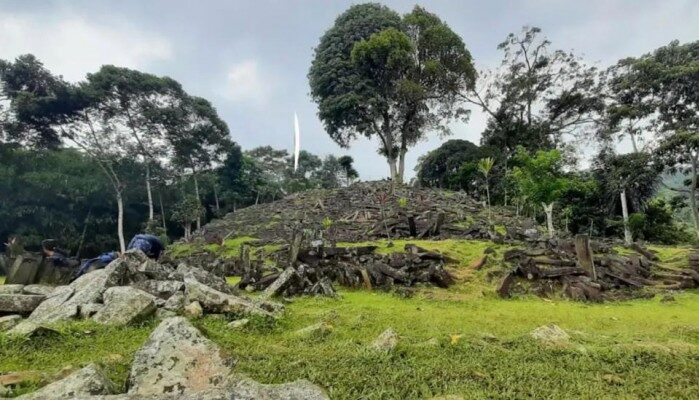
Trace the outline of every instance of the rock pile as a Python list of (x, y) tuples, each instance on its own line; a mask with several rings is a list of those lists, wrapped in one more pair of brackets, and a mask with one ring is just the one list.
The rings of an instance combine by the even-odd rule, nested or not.
[[(7, 333), (29, 335), (45, 325), (76, 318), (89, 318), (104, 324), (125, 325), (156, 313), (162, 317), (185, 313), (186, 306), (195, 305), (205, 313), (229, 313), (261, 315), (274, 317), (283, 310), (283, 305), (274, 302), (253, 300), (236, 294), (223, 278), (201, 269), (181, 264), (175, 269), (149, 259), (141, 251), (129, 251), (125, 255), (109, 264), (106, 268), (91, 272), (64, 286), (53, 287), (32, 285), (0, 285), (0, 315), (7, 314), (14, 315), (10, 322), (1, 325), (12, 325)], [(17, 317), (28, 315), (24, 320)]]
[(277, 400), (324, 400), (328, 398), (322, 389), (305, 380), (277, 385), (265, 385), (230, 372), (234, 361), (226, 356), (217, 345), (205, 337), (183, 317), (172, 317), (166, 319), (153, 331), (145, 344), (135, 355), (126, 385), (126, 393), (116, 395), (119, 391), (96, 364), (91, 364), (61, 380), (52, 383), (33, 393), (19, 397), (25, 400), (54, 399), (99, 399), (124, 400), (147, 399), (156, 400), (175, 399), (184, 400), (225, 399), (248, 400), (258, 399)]
[(396, 285), (412, 286), (418, 283), (432, 284), (441, 287), (447, 287), (454, 282), (453, 277), (444, 269), (446, 259), (442, 254), (431, 252), (411, 244), (405, 245), (405, 253), (393, 253), (389, 255), (375, 254), (376, 246), (342, 247), (323, 247), (294, 249), (294, 240), (285, 263), (288, 267), (281, 271), (266, 272), (261, 263), (249, 263), (238, 286), (242, 289), (264, 290), (264, 296), (269, 297), (277, 295), (290, 296), (300, 294), (320, 294), (330, 296), (336, 295), (332, 285), (335, 282), (347, 287), (386, 288)]
[[(294, 194), (274, 202), (246, 207), (208, 224), (198, 233), (199, 238), (209, 243), (220, 243), (223, 239), (233, 236), (251, 236), (266, 241), (283, 240), (291, 235), (294, 224), (301, 223), (306, 227), (321, 232), (329, 241), (344, 242), (355, 242), (383, 238), (444, 238), (453, 237), (490, 239), (496, 235), (489, 227), (487, 215), (482, 204), (465, 193), (403, 186), (393, 187), (390, 182), (358, 182), (349, 187), (329, 190), (312, 190)], [(493, 214), (494, 223), (509, 227), (508, 235), (523, 236), (529, 224), (523, 219), (516, 217), (506, 210), (499, 210)]]
[(658, 257), (653, 253), (637, 244), (631, 246), (632, 253), (625, 255), (619, 254), (610, 246), (597, 242), (592, 242), (583, 234), (572, 240), (540, 241), (537, 247), (510, 250), (504, 253), (504, 260), (512, 264), (513, 268), (504, 278), (498, 290), (501, 297), (508, 297), (517, 291), (532, 289), (537, 295), (546, 296), (560, 290), (571, 299), (578, 300), (598, 301), (616, 298), (623, 294), (635, 296), (644, 292), (627, 293), (618, 289), (637, 289), (648, 287), (670, 290), (699, 287), (699, 272), (693, 269), (665, 270), (657, 263)]

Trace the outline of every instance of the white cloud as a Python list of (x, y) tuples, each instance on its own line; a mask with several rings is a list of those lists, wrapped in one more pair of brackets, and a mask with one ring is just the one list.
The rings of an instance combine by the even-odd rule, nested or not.
[(53, 72), (61, 75), (70, 82), (83, 79), (86, 73), (95, 71), (105, 64), (112, 64), (125, 67), (142, 69), (152, 62), (171, 58), (173, 51), (170, 42), (161, 36), (140, 30), (123, 23), (111, 25), (101, 23), (97, 24), (70, 13), (64, 13), (48, 18), (40, 18), (17, 14), (0, 15), (0, 58), (12, 59), (21, 54), (33, 53)]
[(260, 106), (266, 102), (271, 92), (271, 88), (272, 84), (271, 80), (262, 73), (256, 60), (246, 60), (233, 65), (228, 69), (224, 96), (230, 100), (243, 103), (250, 102)]

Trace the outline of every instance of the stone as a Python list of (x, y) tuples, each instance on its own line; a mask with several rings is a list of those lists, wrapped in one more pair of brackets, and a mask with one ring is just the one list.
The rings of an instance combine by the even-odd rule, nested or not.
[(23, 289), (23, 293), (28, 294), (32, 294), (48, 296), (57, 288), (54, 286), (35, 284), (30, 285), (26, 285)]
[(45, 296), (39, 295), (15, 294), (0, 294), (0, 313), (13, 313), (28, 314), (35, 310), (45, 298)]
[(22, 319), (23, 318), (19, 315), (15, 314), (13, 315), (9, 315), (0, 317), (0, 332), (3, 332), (8, 330), (12, 328), (19, 323)]
[(185, 280), (185, 296), (187, 302), (198, 302), (207, 313), (241, 313), (268, 316), (274, 316), (271, 312), (261, 308), (258, 304), (249, 299), (221, 292), (214, 289), (188, 277)]
[(133, 263), (130, 261), (134, 256), (125, 256), (112, 262), (104, 268), (93, 271), (81, 276), (67, 286), (59, 286), (30, 314), (28, 318), (10, 331), (11, 334), (31, 334), (34, 328), (61, 321), (67, 320), (78, 316), (80, 306), (90, 303), (97, 303), (102, 301), (102, 295), (107, 288), (129, 283), (133, 274)]
[(199, 302), (195, 301), (191, 303), (190, 303), (186, 306), (185, 306), (183, 310), (185, 315), (192, 318), (198, 318), (202, 316), (203, 316), (203, 310)]
[(180, 292), (175, 293), (167, 299), (163, 306), (164, 309), (175, 312), (182, 312), (184, 308), (185, 297), (184, 292)]
[(91, 364), (59, 380), (45, 386), (35, 392), (18, 397), (18, 399), (27, 400), (56, 399), (67, 399), (84, 398), (88, 396), (101, 395), (106, 395), (114, 393), (115, 389), (114, 385), (106, 376), (97, 365)]
[(392, 350), (397, 346), (399, 338), (398, 334), (391, 328), (388, 328), (377, 337), (371, 344), (371, 348), (380, 351), (388, 352)]
[(184, 285), (182, 281), (170, 280), (161, 280), (149, 279), (147, 280), (141, 281), (134, 284), (133, 287), (137, 288), (162, 299), (168, 299), (175, 293), (184, 289)]
[(240, 319), (232, 321), (227, 324), (228, 327), (232, 329), (241, 329), (250, 323), (249, 319), (245, 318), (242, 319)]
[(172, 272), (172, 269), (151, 259), (147, 258), (138, 265), (139, 266), (135, 269), (151, 280), (165, 281), (168, 280)]
[(269, 298), (278, 295), (294, 278), (298, 276), (295, 269), (290, 266), (285, 269), (277, 278), (272, 284), (265, 289), (261, 296), (263, 298)]
[(309, 338), (307, 337), (320, 338), (324, 337), (328, 335), (333, 331), (333, 326), (325, 322), (320, 322), (300, 329), (294, 332), (294, 336)]
[(112, 325), (126, 325), (152, 314), (156, 309), (154, 296), (141, 290), (127, 286), (120, 286), (107, 289), (103, 295), (104, 306), (91, 318), (100, 323)]
[(165, 320), (152, 332), (144, 346), (138, 350), (134, 357), (127, 384), (129, 394), (144, 396), (163, 394), (177, 395), (196, 392), (219, 387), (226, 385), (232, 361), (223, 357), (220, 348), (214, 343), (206, 338), (183, 317), (173, 317)]
[(161, 308), (160, 308), (156, 310), (155, 314), (156, 318), (160, 319), (164, 319), (174, 317), (178, 314), (172, 311)]
[(21, 284), (3, 284), (5, 285), (0, 285), (0, 295), (9, 294), (21, 294), (25, 285)]
[(530, 333), (531, 337), (539, 341), (544, 343), (567, 342), (570, 338), (568, 334), (561, 328), (554, 324), (547, 325), (541, 326), (535, 329)]
[(89, 303), (79, 306), (79, 313), (78, 313), (80, 318), (86, 319), (91, 317), (104, 308), (104, 304), (96, 303)]
[(184, 264), (179, 264), (175, 274), (182, 276), (181, 279), (186, 281), (187, 278), (194, 280), (223, 293), (232, 293), (232, 288), (226, 281), (224, 278), (217, 276), (203, 269), (199, 268), (190, 267)]

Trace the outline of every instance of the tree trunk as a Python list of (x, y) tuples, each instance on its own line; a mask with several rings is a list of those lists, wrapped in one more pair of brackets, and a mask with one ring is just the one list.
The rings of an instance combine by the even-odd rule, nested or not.
[(118, 237), (120, 246), (120, 250), (123, 254), (126, 250), (126, 246), (125, 242), (123, 224), (124, 226), (124, 207), (122, 193), (120, 189), (116, 190), (116, 195), (118, 210)]
[(219, 199), (218, 195), (217, 186), (215, 183), (213, 186), (214, 197), (215, 201), (215, 206), (217, 211), (221, 210), (220, 209)]
[(90, 207), (87, 214), (85, 219), (81, 236), (77, 250), (75, 256), (78, 260), (80, 255), (84, 242), (88, 226), (88, 224), (91, 214), (92, 207)]
[(542, 205), (546, 214), (547, 223), (547, 227), (549, 236), (549, 238), (553, 238), (555, 237), (555, 233), (553, 223), (553, 208), (554, 202), (547, 204), (546, 203), (542, 203)]
[(626, 194), (625, 189), (622, 189), (620, 196), (621, 200), (623, 221), (624, 229), (624, 240), (626, 245), (630, 245), (633, 240), (629, 224), (629, 218), (627, 202)]
[(146, 184), (148, 201), (149, 209), (149, 221), (152, 221), (154, 218), (154, 206), (153, 202), (152, 189), (150, 179), (150, 167), (148, 164), (147, 159), (145, 163), (146, 165)]
[(391, 179), (394, 183), (397, 182), (398, 176), (397, 171), (396, 160), (391, 158), (388, 158), (388, 162), (390, 174)]
[[(195, 186), (195, 191), (196, 197), (200, 205), (201, 205), (201, 201), (199, 189), (198, 180), (196, 174), (196, 173), (193, 168), (193, 174), (192, 174)], [(198, 231), (201, 227), (201, 216), (197, 216), (196, 224), (196, 228)]]
[(159, 197), (160, 209), (162, 221), (163, 232), (166, 236), (167, 235), (167, 231), (166, 218), (165, 214), (164, 209), (162, 198), (162, 195), (159, 191)]
[(696, 197), (697, 193), (697, 175), (699, 167), (699, 153), (694, 153), (691, 157), (691, 169), (692, 171), (691, 186), (689, 194), (690, 205), (692, 209), (692, 213), (694, 221), (696, 233), (699, 235), (699, 210), (697, 207), (697, 201)]
[(635, 136), (635, 134), (631, 132), (630, 131), (629, 136), (632, 144), (632, 148), (634, 153), (638, 153), (639, 152)]
[(398, 173), (397, 180), (399, 183), (403, 183), (404, 179), (405, 161), (405, 156), (407, 152), (407, 149), (403, 148), (402, 147), (399, 154), (398, 169)]
[(489, 187), (489, 182), (487, 176), (486, 178), (486, 190), (487, 198), (488, 214), (488, 218), (489, 224), (492, 224), (491, 217), (491, 205)]

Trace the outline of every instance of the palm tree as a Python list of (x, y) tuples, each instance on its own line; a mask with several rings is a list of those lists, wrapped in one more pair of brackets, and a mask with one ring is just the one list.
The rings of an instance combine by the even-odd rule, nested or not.
[(489, 186), (489, 176), (492, 169), (494, 165), (494, 161), (492, 157), (488, 157), (486, 158), (480, 159), (477, 165), (480, 172), (484, 175), (485, 181), (485, 185), (487, 198), (488, 214), (489, 224), (491, 217), (491, 208)]

